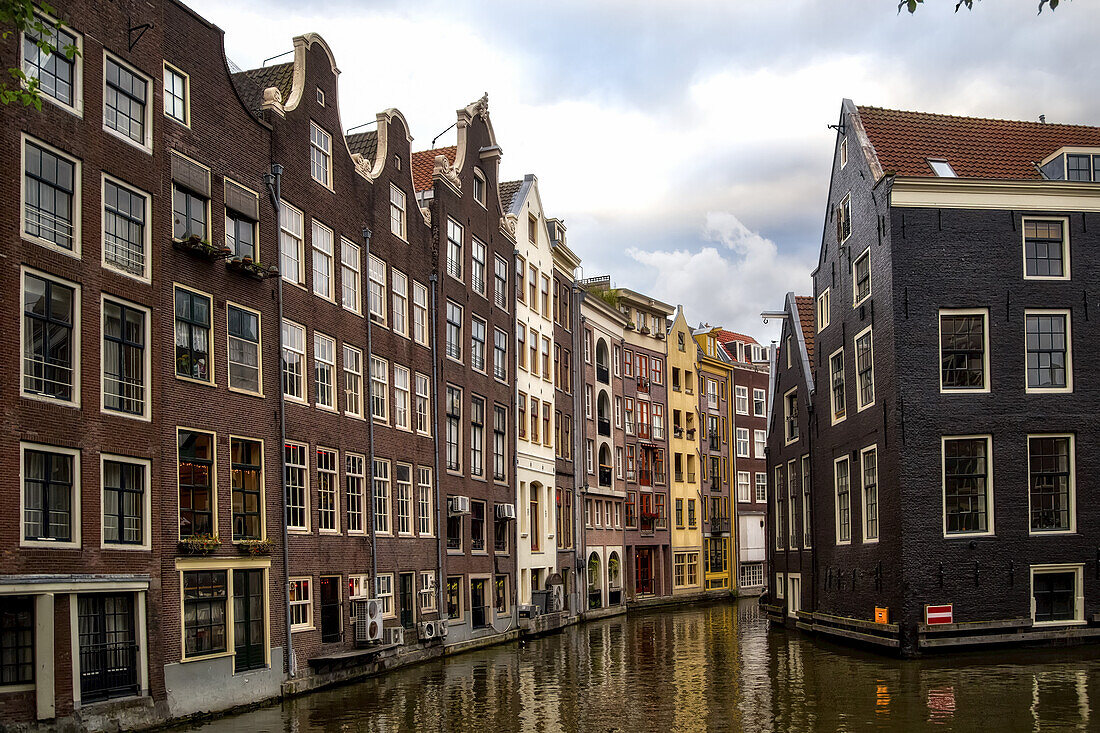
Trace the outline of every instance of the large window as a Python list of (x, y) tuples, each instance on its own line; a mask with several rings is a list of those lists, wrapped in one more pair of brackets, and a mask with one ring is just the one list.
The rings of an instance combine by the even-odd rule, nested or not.
[(878, 482), (877, 447), (873, 446), (861, 451), (862, 477), (862, 485), (863, 541), (876, 541), (879, 536), (878, 509)]
[(342, 348), (343, 368), (345, 387), (345, 414), (359, 417), (363, 417), (362, 384), (362, 352), (357, 348), (344, 344)]
[(388, 460), (376, 458), (373, 462), (373, 496), (375, 523), (375, 532), (382, 534), (391, 534), (390, 517), (391, 499), (390, 476), (390, 464)]
[(79, 452), (40, 446), (24, 445), (22, 450), (23, 502), (23, 540), (31, 541), (67, 543), (79, 541)]
[(177, 287), (175, 293), (175, 339), (176, 375), (205, 382), (210, 382), (214, 379), (211, 367), (211, 298), (207, 295)]
[(105, 127), (142, 147), (149, 147), (150, 134), (148, 114), (149, 80), (107, 55), (105, 59), (104, 119)]
[(460, 361), (462, 357), (462, 308), (452, 301), (448, 300), (446, 306), (446, 357)]
[(390, 211), (391, 233), (402, 239), (406, 239), (406, 197), (404, 192), (396, 186), (391, 183), (390, 190)]
[(463, 242), (463, 227), (452, 219), (447, 219), (447, 238), (446, 261), (447, 274), (461, 281), (463, 273), (463, 258), (462, 254)]
[(371, 356), (371, 408), (372, 418), (382, 421), (388, 421), (388, 363), (377, 357)]
[(361, 270), (360, 247), (342, 237), (341, 242), (341, 277), (342, 303), (345, 308), (355, 313), (361, 313)]
[(846, 395), (845, 384), (844, 353), (841, 349), (831, 355), (829, 362), (830, 368), (830, 383), (832, 420), (834, 424), (844, 419), (846, 415)]
[(843, 242), (851, 235), (851, 194), (847, 193), (838, 206), (836, 214), (837, 236), (838, 242)]
[(138, 546), (147, 545), (148, 539), (145, 528), (148, 462), (114, 457), (104, 457), (102, 465), (103, 495), (103, 544)]
[[(195, 238), (202, 240), (208, 240), (208, 198), (183, 187), (179, 183), (173, 182), (172, 186), (173, 202), (173, 239), (183, 241)], [(227, 244), (230, 244), (230, 233), (227, 222)]]
[[(851, 507), (850, 484), (850, 463), (848, 458), (844, 457), (836, 460), (834, 464), (834, 477), (836, 512), (837, 544), (846, 544), (851, 542)], [(782, 493), (781, 489), (777, 489), (777, 495)]]
[(332, 410), (336, 410), (336, 394), (335, 385), (336, 363), (336, 343), (334, 339), (318, 332), (314, 333), (314, 367), (315, 400), (318, 407)]
[(487, 370), (485, 362), (486, 350), (487, 327), (485, 321), (473, 316), (471, 320), (471, 346), (470, 353), (471, 365), (475, 370), (483, 372)]
[[(736, 478), (737, 502), (747, 502), (751, 501), (749, 474), (747, 471), (737, 471)], [(682, 524), (679, 520), (677, 524)], [(681, 501), (679, 498), (677, 502)]]
[(418, 531), (421, 536), (433, 536), (433, 520), (435, 512), (432, 483), (432, 469), (427, 467), (417, 467), (417, 479), (418, 505), (417, 509), (418, 519)]
[(394, 427), (410, 430), (410, 371), (404, 366), (394, 365), (393, 369), (394, 387), (394, 401), (393, 405), (394, 421)]
[[(737, 385), (735, 388), (735, 407), (737, 414), (742, 414), (747, 415), (749, 410), (748, 387)], [(678, 390), (678, 380), (674, 380), (674, 384)]]
[(395, 471), (394, 494), (396, 532), (401, 535), (409, 535), (413, 533), (412, 518), (412, 467), (408, 464), (397, 463), (394, 467)]
[(310, 149), (311, 177), (318, 182), (328, 187), (332, 188), (332, 168), (331, 164), (332, 154), (332, 143), (330, 134), (315, 123), (311, 121), (310, 128)]
[(232, 517), (233, 541), (263, 539), (263, 445), (258, 441), (236, 438), (230, 438), (232, 494)]
[[(766, 391), (763, 389), (753, 389), (753, 401), (754, 417), (766, 417)], [(690, 385), (688, 385), (689, 393), (690, 391)]]
[(340, 530), (337, 519), (339, 515), (339, 498), (338, 453), (333, 450), (322, 448), (317, 448), (316, 453), (317, 484), (318, 498), (318, 525), (319, 531), (335, 532)]
[[(736, 456), (746, 458), (750, 457), (749, 429), (745, 428), (736, 428)], [(718, 431), (712, 427), (712, 450), (713, 448), (713, 438), (718, 436)]]
[(1028, 452), (1030, 527), (1031, 532), (1066, 532), (1075, 529), (1074, 482), (1074, 440), (1072, 435), (1034, 435), (1028, 437)]
[(507, 476), (505, 458), (507, 430), (507, 409), (499, 405), (494, 405), (493, 462), (493, 476), (496, 481), (505, 481)]
[(471, 251), (471, 284), (475, 292), (486, 296), (486, 248), (485, 244), (475, 237), (473, 237)]
[(184, 656), (189, 658), (227, 652), (227, 571), (223, 570), (183, 572), (183, 602)]
[(369, 280), (368, 287), (370, 318), (382, 325), (386, 325), (386, 265), (384, 261), (374, 255), (370, 255), (368, 266), (368, 276)]
[(313, 219), (311, 240), (312, 246), (312, 261), (313, 293), (330, 300), (334, 299), (333, 285), (334, 263), (334, 236), (332, 230)]
[(461, 466), (459, 449), (460, 443), (462, 391), (449, 385), (446, 388), (446, 398), (445, 402), (446, 418), (445, 443), (446, 470), (451, 471), (461, 471)]
[(758, 459), (764, 459), (765, 457), (767, 434), (765, 430), (754, 430), (754, 456)]
[(53, 150), (27, 140), (24, 146), (24, 188), (23, 233), (40, 241), (71, 251), (80, 244), (77, 229), (77, 209), (75, 201), (79, 187), (79, 164)]
[[(79, 333), (74, 329), (79, 301), (79, 291), (58, 281), (25, 272), (23, 295), (24, 322), (23, 327), (23, 392), (68, 402), (76, 402), (77, 375), (75, 361), (79, 354)], [(144, 400), (144, 392), (139, 396)]]
[(1024, 278), (1049, 279), (1064, 279), (1070, 277), (1068, 242), (1066, 236), (1066, 219), (1025, 219), (1023, 223), (1024, 251)]
[(215, 436), (209, 433), (180, 429), (178, 433), (178, 467), (180, 538), (214, 534), (216, 528), (214, 520), (215, 502), (214, 444)]
[(507, 333), (500, 329), (494, 329), (494, 361), (493, 372), (496, 379), (503, 381), (507, 380), (507, 346), (508, 340)]
[(992, 491), (991, 470), (991, 438), (987, 436), (961, 436), (942, 438), (944, 507), (944, 531), (946, 535), (986, 534), (992, 532), (991, 495)]
[(755, 475), (755, 499), (757, 503), (763, 503), (767, 501), (767, 474), (764, 472), (757, 472)]
[(483, 398), (472, 396), (470, 415), (471, 419), (470, 440), (470, 475), (479, 477), (484, 475), (484, 448), (485, 426), (485, 402)]
[(288, 529), (297, 530), (309, 530), (309, 505), (308, 470), (306, 459), (307, 446), (300, 444), (287, 442), (284, 447), (285, 485), (286, 522)]
[(408, 279), (406, 275), (395, 268), (391, 268), (392, 321), (391, 326), (395, 333), (405, 336), (409, 336), (408, 305)]
[(855, 305), (860, 304), (870, 296), (871, 292), (870, 249), (866, 249), (855, 261), (853, 265), (853, 296)]
[(494, 302), (496, 306), (507, 311), (510, 298), (507, 288), (507, 278), (508, 268), (507, 261), (497, 255), (494, 260)]
[(0, 686), (28, 684), (35, 682), (35, 596), (5, 596), (3, 606), (0, 610)]
[[(803, 544), (805, 548), (810, 548), (812, 544), (812, 521), (811, 498), (811, 464), (809, 455), (804, 455), (801, 460), (801, 464), (803, 517), (803, 529), (804, 539)], [(759, 479), (766, 476), (766, 474), (757, 474), (758, 482), (758, 494), (759, 492)]]
[(288, 399), (302, 402), (306, 401), (305, 384), (305, 342), (306, 332), (304, 327), (284, 320), (282, 324), (283, 347), (282, 354), (282, 389)]
[(1035, 624), (1050, 624), (1083, 621), (1083, 610), (1080, 601), (1083, 594), (1081, 590), (1082, 570), (1081, 566), (1033, 566), (1032, 571), (1032, 594), (1033, 616)]
[(817, 302), (817, 332), (824, 330), (830, 323), (831, 316), (830, 307), (830, 289), (826, 288), (818, 297)]
[(432, 425), (431, 414), (430, 381), (429, 376), (419, 373), (415, 373), (415, 398), (416, 432), (425, 435), (430, 435)]
[(1068, 311), (1027, 311), (1025, 315), (1026, 327), (1027, 391), (1043, 392), (1072, 391), (1072, 382), (1070, 340), (1070, 315)]
[(227, 308), (228, 337), (229, 385), (231, 389), (238, 389), (257, 394), (261, 393), (260, 324), (260, 313), (234, 305), (230, 303)]
[(989, 390), (987, 310), (973, 311), (941, 310), (939, 316), (940, 342), (940, 365), (941, 389), (945, 391), (985, 391)]
[(146, 414), (147, 363), (146, 358), (146, 326), (147, 312), (142, 309), (105, 299), (103, 303), (103, 407), (108, 410), (139, 416)]
[(280, 250), (280, 271), (283, 279), (296, 284), (304, 285), (305, 281), (303, 262), (304, 256), (304, 218), (301, 212), (282, 201), (280, 208), (280, 230), (279, 234)]
[(858, 410), (862, 410), (874, 404), (875, 394), (872, 335), (872, 330), (869, 328), (855, 337), (855, 349), (858, 389)]
[(164, 63), (163, 73), (164, 81), (164, 114), (184, 125), (189, 125), (189, 101), (188, 76), (182, 72)]
[(291, 630), (304, 630), (313, 628), (313, 608), (310, 578), (291, 578), (289, 582), (289, 618)]
[(426, 287), (421, 283), (413, 281), (413, 335), (416, 342), (426, 346), (428, 342), (428, 292)]
[[(24, 73), (28, 79), (37, 79), (40, 94), (78, 112), (80, 104), (79, 94), (82, 39), (72, 33), (67, 28), (54, 27), (51, 22), (39, 16), (34, 17), (48, 29), (44, 36), (30, 26), (24, 31), (22, 60)], [(58, 51), (50, 54), (38, 46), (39, 41), (45, 41)], [(74, 47), (77, 51), (71, 59), (65, 51)]]
[(785, 442), (789, 443), (798, 440), (799, 436), (798, 407), (798, 402), (797, 389), (793, 389), (784, 394)]
[(365, 509), (364, 504), (365, 492), (365, 456), (346, 452), (345, 457), (346, 492), (347, 496), (347, 525), (349, 533), (360, 533), (365, 531)]
[(148, 250), (147, 239), (148, 197), (113, 180), (105, 178), (103, 182), (103, 222), (104, 240), (103, 261), (108, 267), (144, 279), (147, 275)]

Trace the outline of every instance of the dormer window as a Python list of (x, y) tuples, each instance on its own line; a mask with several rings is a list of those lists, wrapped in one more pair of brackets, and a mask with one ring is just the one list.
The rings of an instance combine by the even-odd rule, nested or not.
[(479, 169), (474, 169), (473, 194), (476, 201), (484, 207), (486, 203), (486, 182), (484, 176)]
[(928, 163), (934, 172), (938, 177), (958, 177), (951, 166), (946, 160), (940, 159), (928, 159)]
[(1066, 154), (1066, 179), (1070, 181), (1100, 182), (1100, 155), (1078, 154)]

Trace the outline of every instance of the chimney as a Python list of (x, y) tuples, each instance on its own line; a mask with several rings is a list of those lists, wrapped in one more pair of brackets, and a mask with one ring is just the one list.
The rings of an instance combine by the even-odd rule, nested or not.
[(1040, 114), (1039, 117), (1039, 123), (1041, 124), (1045, 124), (1046, 120), (1045, 114)]

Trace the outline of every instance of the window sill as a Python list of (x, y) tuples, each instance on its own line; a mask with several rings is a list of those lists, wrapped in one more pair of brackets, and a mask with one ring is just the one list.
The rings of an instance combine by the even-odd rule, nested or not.
[(316, 627), (312, 626), (307, 626), (291, 627), (291, 633), (298, 633), (303, 632), (314, 631)]
[[(217, 383), (210, 381), (181, 375), (177, 373), (174, 375), (177, 380), (201, 386), (213, 388), (217, 388)], [(298, 401), (296, 400), (292, 400), (288, 397), (288, 401)]]
[(231, 651), (226, 651), (199, 656), (183, 657), (179, 660), (181, 664), (185, 664), (193, 662), (198, 662), (235, 656), (235, 652)]
[[(128, 145), (141, 151), (151, 156), (153, 152), (152, 143), (140, 143), (108, 126), (104, 122), (103, 127), (103, 131)], [(153, 125), (149, 125), (150, 131)]]
[(0, 686), (0, 695), (4, 695), (6, 694), (31, 691), (32, 692), (36, 690), (36, 684), (33, 682), (29, 683), (26, 683)]
[(232, 386), (228, 386), (227, 389), (231, 392), (248, 396), (257, 397), (262, 399), (264, 396), (263, 392), (257, 392), (234, 387)]
[[(19, 397), (61, 407), (73, 408), (78, 410), (82, 408), (79, 401), (68, 401), (37, 394), (21, 392)], [(74, 392), (78, 391), (78, 387), (73, 387)]]

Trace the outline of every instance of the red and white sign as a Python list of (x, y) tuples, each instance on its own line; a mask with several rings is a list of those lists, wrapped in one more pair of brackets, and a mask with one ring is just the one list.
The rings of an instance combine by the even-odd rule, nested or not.
[(947, 604), (945, 605), (928, 605), (925, 612), (926, 624), (930, 625), (947, 624), (953, 623), (953, 604)]

